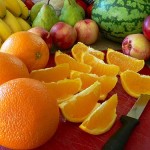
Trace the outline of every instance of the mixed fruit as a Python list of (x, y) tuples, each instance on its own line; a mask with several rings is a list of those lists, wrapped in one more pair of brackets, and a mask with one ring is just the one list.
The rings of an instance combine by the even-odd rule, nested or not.
[[(89, 45), (95, 43), (99, 35), (99, 28), (96, 22), (90, 18), (86, 13), (87, 9), (87, 5), (78, 0), (65, 0), (60, 16), (57, 15), (49, 0), (46, 4), (44, 1), (34, 3), (30, 0), (26, 0), (24, 3), (20, 0), (0, 0), (0, 13), (1, 17), (0, 22), (1, 29), (0, 30), (1, 45), (0, 54), (0, 92), (4, 94), (0, 94), (0, 125), (1, 145), (13, 149), (30, 149), (38, 147), (47, 142), (55, 133), (58, 127), (60, 112), (65, 119), (71, 122), (80, 123), (79, 128), (87, 133), (95, 135), (103, 134), (111, 129), (115, 122), (117, 117), (117, 108), (119, 99), (117, 93), (113, 94), (110, 98), (108, 95), (116, 86), (119, 80), (125, 92), (132, 97), (137, 98), (142, 94), (150, 94), (150, 75), (143, 75), (139, 73), (145, 67), (145, 60), (150, 59), (150, 22), (149, 15), (144, 21), (143, 30), (143, 34), (140, 33), (129, 35), (122, 41), (122, 52), (108, 48), (106, 53), (95, 49)], [(77, 18), (67, 16), (72, 13), (77, 15)], [(51, 57), (54, 48), (54, 61)], [(52, 60), (54, 66), (49, 66)], [(23, 20), (21, 25), (18, 20)], [(89, 5), (91, 9), (93, 4)], [(11, 134), (11, 143), (9, 140)]]

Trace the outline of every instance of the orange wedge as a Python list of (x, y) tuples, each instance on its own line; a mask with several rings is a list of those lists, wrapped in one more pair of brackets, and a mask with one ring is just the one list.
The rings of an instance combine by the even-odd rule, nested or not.
[(61, 100), (69, 97), (79, 92), (81, 88), (82, 83), (81, 79), (77, 78), (75, 79), (66, 79), (57, 81), (57, 82), (46, 83), (44, 84), (48, 87), (49, 91), (53, 97), (57, 100), (58, 104), (59, 103), (63, 101)]
[(88, 46), (83, 43), (79, 42), (73, 46), (71, 50), (72, 55), (74, 59), (75, 58), (78, 62), (81, 62), (81, 58), (84, 53), (87, 52), (88, 52)]
[(126, 55), (118, 51), (112, 50), (113, 49), (108, 49), (106, 57), (108, 65), (109, 64), (114, 64), (120, 67), (120, 71), (122, 72), (128, 70), (132, 70), (136, 72), (138, 72), (144, 67), (145, 63), (145, 61), (144, 60), (140, 60), (132, 57), (128, 55)]
[(116, 76), (119, 72), (120, 71), (118, 66), (117, 66), (113, 64), (107, 64), (102, 60), (101, 60), (94, 56), (88, 53), (85, 53), (82, 58), (84, 63), (90, 65), (92, 68), (91, 73), (97, 74), (99, 76), (103, 75)]
[(89, 47), (88, 52), (93, 55), (99, 59), (104, 60), (104, 58), (105, 54), (101, 51), (95, 49), (91, 47)]
[(117, 116), (116, 112), (116, 108), (118, 103), (118, 99), (117, 94), (114, 94), (114, 95), (93, 110), (89, 115), (82, 123), (79, 127), (79, 128), (88, 133), (93, 135), (97, 135), (102, 134), (110, 130), (113, 125), (115, 121)]
[(67, 120), (73, 122), (81, 122), (85, 119), (95, 106), (96, 105), (98, 100), (99, 100), (100, 90), (100, 83), (97, 81), (86, 89), (80, 92), (69, 98), (68, 98), (63, 102), (59, 104), (60, 110), (61, 108), (62, 113)]
[(62, 51), (57, 51), (55, 54), (55, 61), (56, 65), (64, 63), (68, 63), (71, 70), (75, 70), (83, 72), (87, 72), (87, 73), (91, 71), (91, 66), (89, 66), (89, 65), (78, 62), (73, 58), (67, 54), (60, 52)]
[(150, 76), (148, 75), (142, 75), (133, 71), (129, 70), (126, 71), (121, 73), (120, 76), (121, 82), (124, 89), (129, 95), (134, 97), (137, 98), (142, 94), (150, 94)]
[(95, 74), (85, 73), (72, 70), (71, 69), (70, 76), (71, 79), (80, 78), (82, 82), (82, 86), (81, 88), (82, 90), (85, 89), (94, 83), (94, 82), (99, 81), (101, 83), (100, 94), (100, 98), (98, 99), (103, 100), (107, 97), (107, 96), (110, 91), (114, 88), (118, 80), (119, 79), (115, 76), (108, 76), (104, 75), (102, 76), (98, 76)]
[(43, 69), (35, 70), (33, 70), (30, 74), (30, 78), (31, 78), (42, 81), (47, 82), (55, 82), (59, 80), (62, 80), (68, 77), (70, 73), (70, 71), (69, 64), (65, 63), (64, 64), (56, 65), (58, 66)]
[(78, 61), (81, 62), (82, 58), (82, 55), (86, 52), (90, 53), (91, 54), (100, 59), (104, 60), (104, 53), (100, 51), (94, 49), (84, 44), (84, 43), (79, 42), (73, 46), (71, 50), (71, 51), (73, 58), (74, 58)]

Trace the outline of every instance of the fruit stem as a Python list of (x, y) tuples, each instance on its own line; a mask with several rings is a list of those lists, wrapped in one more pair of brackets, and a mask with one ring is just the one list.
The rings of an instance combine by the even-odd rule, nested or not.
[(50, 0), (48, 0), (47, 5), (49, 5)]

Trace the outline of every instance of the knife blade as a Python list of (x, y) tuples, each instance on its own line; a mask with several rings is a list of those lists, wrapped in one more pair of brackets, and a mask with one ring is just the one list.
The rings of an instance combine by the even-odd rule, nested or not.
[(123, 150), (126, 143), (127, 143), (128, 139), (131, 134), (133, 130), (139, 122), (139, 118), (144, 110), (147, 104), (150, 99), (150, 95), (142, 94), (138, 99), (130, 110), (127, 115), (122, 115), (120, 119), (121, 123), (122, 123), (122, 127), (118, 129), (116, 133), (110, 137), (110, 138), (103, 147), (102, 149), (105, 150)]

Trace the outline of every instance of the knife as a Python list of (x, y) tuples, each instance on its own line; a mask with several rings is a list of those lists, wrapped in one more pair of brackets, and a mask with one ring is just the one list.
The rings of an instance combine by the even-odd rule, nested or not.
[(122, 123), (122, 127), (113, 135), (110, 138), (103, 147), (102, 150), (123, 150), (126, 143), (127, 143), (128, 139), (131, 134), (133, 130), (139, 122), (139, 118), (141, 115), (148, 102), (150, 99), (150, 95), (148, 95), (142, 94), (135, 103), (131, 109), (128, 113), (127, 115), (122, 115), (120, 119), (121, 123)]

